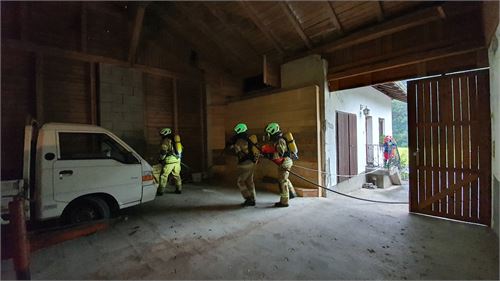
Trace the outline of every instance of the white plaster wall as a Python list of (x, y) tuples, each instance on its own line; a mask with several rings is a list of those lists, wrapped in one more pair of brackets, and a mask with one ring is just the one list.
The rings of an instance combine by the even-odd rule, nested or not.
[(326, 77), (328, 68), (328, 63), (318, 55), (312, 55), (297, 60), (286, 63), (281, 66), (281, 74), (282, 88), (289, 89), (311, 85), (315, 85), (319, 86), (320, 102), (324, 104), (322, 117), (320, 117), (320, 127), (324, 129), (324, 153), (320, 153), (320, 157), (325, 160), (324, 170), (332, 175), (325, 178), (325, 185), (330, 186), (336, 184), (337, 159), (336, 138), (336, 110), (347, 112), (354, 113), (358, 116), (358, 170), (361, 174), (365, 169), (366, 159), (366, 148), (365, 122), (364, 115), (359, 117), (359, 104), (367, 105), (371, 110), (370, 114), (373, 118), (373, 143), (378, 143), (379, 139), (378, 134), (378, 117), (385, 118), (386, 134), (392, 134), (392, 116), (391, 99), (378, 91), (370, 87), (365, 87), (329, 93)]
[(500, 24), (497, 28), (496, 32), (489, 49), (490, 81), (490, 94), (491, 92), (490, 100), (492, 116), (492, 172), (493, 176), (492, 183), (492, 227), (499, 236), (499, 216), (500, 192), (499, 188), (500, 174), (500, 47), (498, 47), (500, 39)]
[[(358, 139), (357, 143), (358, 151), (358, 173), (364, 172), (366, 163), (366, 135), (365, 116), (360, 110), (360, 105), (367, 106), (370, 110), (369, 116), (372, 116), (373, 139), (372, 144), (379, 144), (379, 118), (385, 118), (385, 135), (392, 135), (392, 99), (370, 86), (357, 88), (328, 93), (327, 116), (327, 124), (328, 132), (326, 140), (329, 148), (326, 156), (330, 163), (329, 173), (335, 174), (337, 170), (336, 145), (336, 111), (339, 111), (356, 114), (357, 118), (357, 135)], [(331, 178), (331, 184), (336, 184), (336, 178)]]

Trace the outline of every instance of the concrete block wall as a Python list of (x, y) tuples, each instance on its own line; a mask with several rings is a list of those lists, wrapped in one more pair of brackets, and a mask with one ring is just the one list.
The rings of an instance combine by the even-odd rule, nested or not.
[(100, 80), (99, 101), (100, 125), (105, 128), (110, 130), (116, 135), (121, 138), (142, 155), (145, 149), (144, 130), (144, 97), (143, 78), (142, 73), (128, 68), (113, 66), (111, 65), (101, 64), (99, 73)]

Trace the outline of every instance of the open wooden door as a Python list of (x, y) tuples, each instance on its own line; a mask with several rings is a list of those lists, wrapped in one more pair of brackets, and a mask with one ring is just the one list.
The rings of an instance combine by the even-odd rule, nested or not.
[(418, 213), (489, 225), (491, 213), (491, 130), (490, 117), (489, 74), (487, 69), (408, 82), (408, 103), (410, 170), (410, 211)]

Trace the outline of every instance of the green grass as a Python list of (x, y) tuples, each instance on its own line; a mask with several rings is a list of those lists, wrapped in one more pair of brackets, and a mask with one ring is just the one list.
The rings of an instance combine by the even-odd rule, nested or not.
[(409, 166), (408, 157), (408, 147), (398, 147), (398, 149), (400, 156), (401, 172), (401, 176), (403, 180), (407, 180), (408, 178), (408, 164)]
[(407, 167), (408, 165), (408, 147), (398, 147), (398, 149), (400, 156), (401, 166), (403, 167)]

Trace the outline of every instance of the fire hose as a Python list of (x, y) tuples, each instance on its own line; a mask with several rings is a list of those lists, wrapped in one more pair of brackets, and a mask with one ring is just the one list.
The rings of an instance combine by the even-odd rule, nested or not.
[[(337, 191), (325, 186), (323, 186), (312, 181), (294, 172), (289, 169), (284, 169), (287, 171), (292, 175), (298, 178), (315, 186), (331, 192), (342, 196), (357, 200), (375, 203), (399, 205), (406, 204), (408, 204), (408, 202), (400, 201), (388, 201), (376, 200), (368, 199), (350, 195)], [(268, 160), (272, 162), (278, 166), (280, 166), (280, 165), (269, 159)], [(298, 167), (307, 169), (314, 170), (309, 168), (303, 167), (298, 166)], [(262, 153), (262, 150), (258, 147), (256, 146), (258, 150)], [(372, 173), (376, 171), (375, 169), (375, 171), (367, 172), (366, 174)], [(322, 172), (323, 171), (315, 170), (323, 173), (328, 173), (326, 172)], [(224, 149), (221, 153), (222, 156), (224, 153)]]

